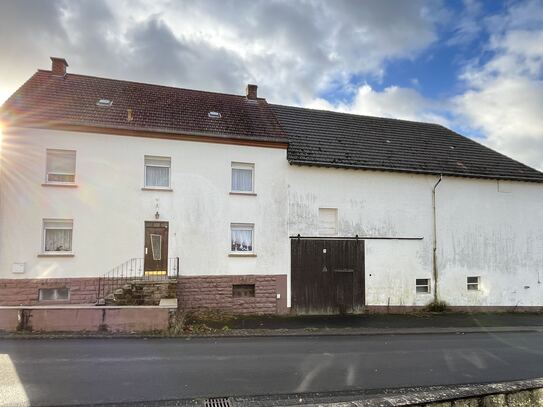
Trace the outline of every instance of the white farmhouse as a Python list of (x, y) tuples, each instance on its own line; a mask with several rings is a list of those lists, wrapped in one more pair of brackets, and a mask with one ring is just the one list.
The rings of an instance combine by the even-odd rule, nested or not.
[[(87, 76), (68, 73), (66, 60), (52, 57), (52, 70), (39, 70), (3, 105), (0, 192), (0, 305), (81, 304), (128, 301), (147, 303), (139, 290), (167, 280), (183, 309), (214, 308), (236, 313), (327, 313), (414, 309), (438, 300), (458, 309), (527, 310), (543, 309), (543, 174), (438, 125), (352, 115), (268, 104), (251, 84), (243, 96), (198, 91)], [(125, 293), (127, 282), (137, 291)], [(173, 293), (161, 291), (152, 298)]]

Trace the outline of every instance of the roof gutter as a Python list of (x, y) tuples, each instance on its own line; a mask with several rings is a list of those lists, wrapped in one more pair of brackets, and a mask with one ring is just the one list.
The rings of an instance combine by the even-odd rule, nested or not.
[(433, 229), (432, 242), (432, 252), (433, 256), (432, 261), (432, 269), (434, 284), (434, 288), (433, 292), (434, 298), (434, 303), (438, 303), (439, 299), (438, 292), (438, 278), (437, 255), (437, 221), (436, 198), (436, 190), (438, 186), (443, 180), (443, 174), (440, 174), (439, 178), (432, 188), (432, 225)]

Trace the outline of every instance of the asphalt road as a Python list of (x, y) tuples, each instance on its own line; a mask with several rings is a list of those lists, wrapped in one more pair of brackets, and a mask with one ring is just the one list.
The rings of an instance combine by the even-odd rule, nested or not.
[(219, 396), (268, 394), (389, 388), (396, 387), (489, 382), (543, 377), (543, 333), (537, 332), (511, 333), (351, 336), (183, 339), (0, 339), (0, 405), (57, 405), (136, 401)]

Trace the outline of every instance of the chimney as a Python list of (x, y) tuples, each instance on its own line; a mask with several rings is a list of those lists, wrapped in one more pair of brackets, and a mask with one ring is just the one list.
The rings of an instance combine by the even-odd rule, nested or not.
[(59, 76), (64, 77), (66, 74), (66, 69), (68, 65), (67, 61), (63, 58), (51, 57), (52, 65), (52, 74), (55, 76)]
[(246, 98), (252, 100), (256, 100), (257, 98), (257, 85), (252, 84), (248, 84), (246, 88)]

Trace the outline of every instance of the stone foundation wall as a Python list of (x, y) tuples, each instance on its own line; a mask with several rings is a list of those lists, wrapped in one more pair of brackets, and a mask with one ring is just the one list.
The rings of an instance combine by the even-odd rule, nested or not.
[[(59, 304), (92, 304), (96, 302), (96, 297), (98, 285), (98, 278), (62, 278), (58, 279), (0, 279), (0, 306), (36, 305)], [(63, 301), (39, 301), (39, 288), (70, 288), (70, 293), (69, 300)]]
[[(219, 310), (234, 314), (283, 314), (287, 312), (286, 299), (287, 275), (246, 275), (244, 276), (184, 276), (179, 278), (178, 287), (178, 303), (180, 308), (184, 310)], [(232, 287), (237, 284), (248, 285), (255, 284), (255, 297), (234, 297)]]

